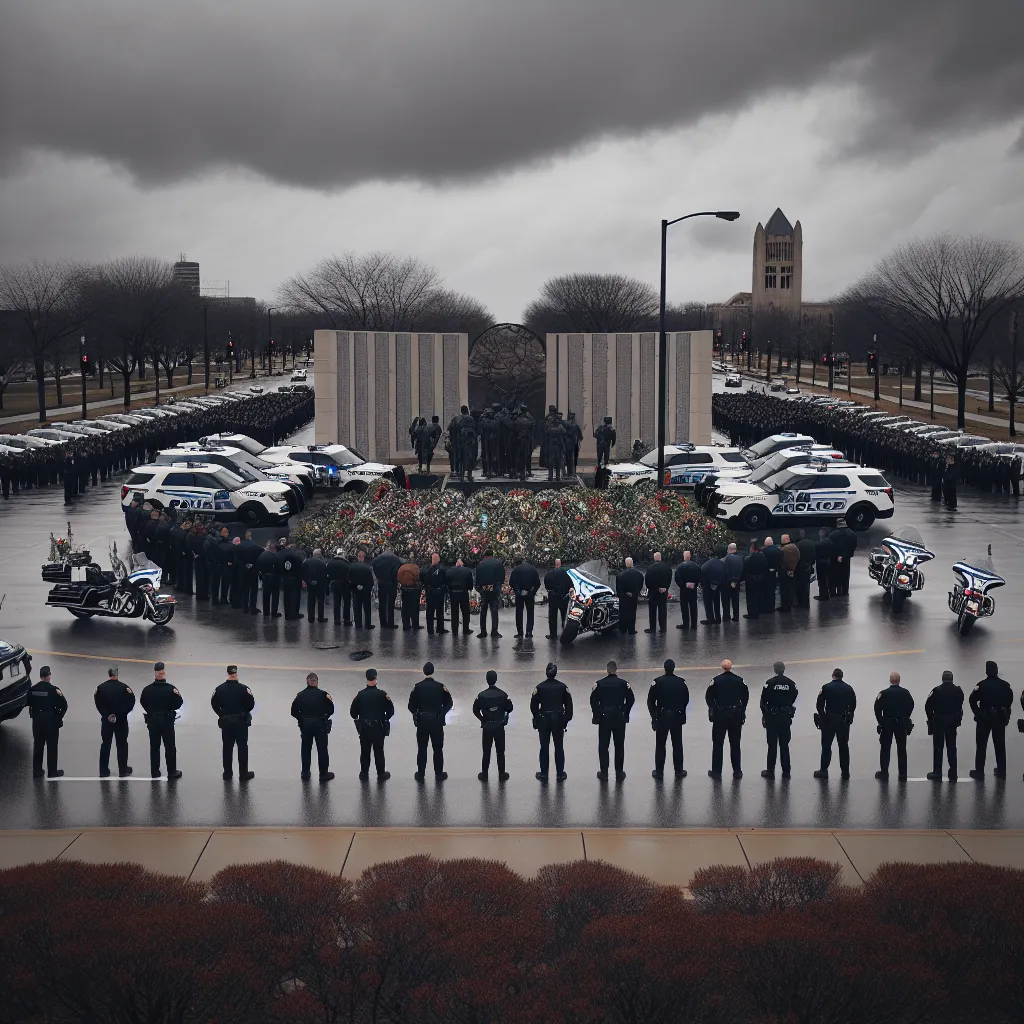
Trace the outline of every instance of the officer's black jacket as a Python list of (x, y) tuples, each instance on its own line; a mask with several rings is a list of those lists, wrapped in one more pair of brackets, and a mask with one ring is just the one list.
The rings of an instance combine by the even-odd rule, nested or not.
[(724, 567), (725, 576), (728, 582), (739, 582), (743, 576), (744, 562), (742, 556), (734, 552), (725, 556), (722, 560)]
[(140, 704), (146, 713), (152, 715), (165, 715), (173, 713), (183, 705), (183, 699), (178, 690), (167, 680), (155, 680), (143, 689), (140, 696)]
[(340, 583), (347, 588), (349, 581), (349, 563), (346, 559), (338, 557), (330, 558), (326, 563), (326, 572), (328, 580), (332, 583)]
[(300, 580), (302, 576), (302, 567), (306, 557), (300, 549), (290, 547), (279, 553), (280, 574), (285, 578)]
[(515, 595), (519, 596), (523, 590), (531, 597), (535, 595), (541, 584), (540, 576), (536, 567), (528, 563), (523, 563), (512, 569), (510, 577), (510, 585)]
[(447, 579), (447, 570), (440, 562), (423, 570), (420, 577), (422, 583), (427, 591), (443, 591), (446, 585)]
[(486, 557), (477, 567), (475, 577), (476, 590), (480, 590), (486, 586), (491, 586), (498, 592), (505, 579), (505, 567), (501, 561), (493, 557)]
[(777, 573), (783, 571), (783, 558), (780, 546), (774, 544), (763, 548), (763, 553), (769, 570)]
[(108, 678), (98, 685), (94, 697), (95, 706), (100, 715), (105, 718), (112, 713), (121, 719), (128, 715), (136, 704), (136, 697), (130, 687), (125, 683), (117, 679)]
[(244, 540), (237, 546), (236, 553), (236, 562), (243, 568), (249, 570), (256, 568), (260, 557), (263, 551), (259, 544), (251, 540)]
[(706, 692), (706, 702), (709, 708), (738, 707), (745, 711), (749, 700), (749, 689), (741, 677), (729, 671), (721, 673), (713, 679)]
[(211, 706), (218, 716), (241, 715), (251, 712), (255, 704), (254, 698), (250, 689), (237, 680), (226, 680), (215, 689), (211, 699)]
[(874, 703), (874, 711), (877, 722), (882, 723), (883, 719), (909, 719), (913, 711), (915, 702), (911, 694), (903, 686), (890, 684), (889, 686), (878, 693)]
[(530, 709), (532, 715), (554, 713), (564, 715), (565, 725), (570, 721), (573, 715), (573, 704), (571, 695), (565, 684), (556, 679), (546, 679), (538, 684), (531, 696)]
[(670, 711), (685, 714), (690, 698), (688, 687), (683, 677), (678, 676), (673, 673), (668, 673), (663, 675), (656, 677), (648, 692), (647, 701), (648, 710), (652, 718), (656, 718), (659, 711)]
[(616, 592), (619, 597), (627, 596), (634, 600), (638, 599), (644, 584), (644, 576), (638, 569), (631, 567), (617, 574), (616, 579)]
[(371, 686), (367, 685), (355, 695), (350, 707), (350, 715), (353, 720), (360, 720), (366, 722), (383, 722), (392, 718), (395, 710), (393, 703), (388, 694), (377, 686)]
[(185, 550), (187, 542), (187, 535), (180, 525), (176, 524), (170, 529), (170, 540), (172, 547), (175, 552), (179, 552)]
[(800, 553), (800, 562), (805, 566), (813, 566), (816, 559), (816, 547), (815, 542), (808, 538), (803, 538), (797, 542), (797, 546)]
[(374, 584), (374, 575), (370, 564), (364, 561), (353, 561), (349, 567), (349, 580), (350, 590), (355, 591), (358, 587), (365, 591), (371, 591)]
[(826, 537), (815, 542), (814, 547), (814, 553), (815, 561), (819, 563), (830, 563), (835, 554), (835, 549), (831, 539)]
[(855, 533), (847, 527), (839, 527), (831, 531), (829, 536), (833, 543), (836, 555), (848, 559), (852, 557), (857, 547), (857, 538)]
[(55, 717), (61, 721), (64, 717), (68, 708), (67, 702), (60, 689), (50, 682), (40, 680), (33, 685), (29, 694), (29, 708), (30, 718), (50, 718)]
[(571, 581), (567, 571), (563, 568), (556, 568), (550, 570), (545, 574), (543, 583), (546, 589), (552, 596), (560, 599), (567, 597), (571, 589)]
[(203, 541), (203, 553), (208, 563), (213, 564), (219, 563), (219, 541), (217, 537), (212, 534), (207, 534)]
[(969, 698), (970, 709), (976, 714), (981, 710), (1011, 708), (1013, 703), (1013, 691), (1009, 683), (996, 676), (991, 676), (982, 680), (976, 685)]
[(235, 546), (230, 540), (221, 540), (218, 544), (218, 560), (223, 569), (233, 568), (235, 563), (237, 554)]
[(788, 677), (784, 675), (777, 675), (765, 681), (760, 697), (760, 710), (766, 714), (770, 709), (780, 707), (790, 707), (794, 705), (798, 695), (796, 684)]
[(335, 711), (333, 701), (329, 693), (316, 686), (307, 686), (297, 694), (292, 703), (290, 712), (293, 717), (300, 722), (305, 718), (316, 718), (329, 719)]
[(397, 586), (397, 573), (399, 568), (403, 563), (394, 553), (386, 552), (375, 557), (370, 563), (371, 569), (379, 584)]
[(590, 701), (592, 712), (599, 713), (604, 710), (625, 709), (626, 719), (635, 701), (635, 696), (627, 681), (616, 675), (608, 675), (596, 681), (591, 692)]
[(468, 567), (464, 566), (455, 566), (448, 570), (446, 574), (446, 581), (448, 589), (452, 593), (466, 593), (473, 588), (473, 573)]
[(663, 588), (667, 590), (670, 586), (672, 581), (672, 569), (667, 563), (663, 562), (656, 562), (646, 571), (645, 580), (649, 595), (656, 594), (659, 589)]
[(511, 712), (513, 708), (512, 701), (505, 692), (496, 686), (489, 686), (477, 695), (472, 707), (472, 712), (482, 723), (486, 721), (503, 721), (504, 715)]
[(154, 533), (154, 538), (157, 544), (166, 548), (170, 545), (172, 525), (169, 521), (159, 520)]
[(322, 558), (316, 557), (309, 557), (303, 561), (301, 573), (303, 581), (309, 586), (318, 587), (323, 587), (327, 581), (327, 568), (326, 563)]
[(746, 557), (744, 568), (744, 579), (755, 579), (762, 578), (767, 575), (768, 569), (768, 564), (764, 554), (761, 550), (749, 553)]
[(929, 722), (937, 715), (956, 718), (958, 724), (962, 722), (964, 695), (962, 688), (954, 683), (942, 683), (931, 690), (925, 704), (925, 712)]
[(277, 552), (272, 550), (264, 550), (259, 555), (256, 562), (256, 566), (260, 576), (264, 578), (270, 576), (278, 576), (281, 572), (280, 558)]
[(453, 706), (453, 700), (449, 691), (440, 681), (432, 677), (427, 677), (415, 684), (410, 694), (408, 705), (408, 710), (414, 714), (422, 712), (437, 714), (442, 725), (444, 716)]
[(708, 587), (723, 587), (726, 581), (726, 571), (724, 563), (720, 558), (713, 557), (706, 560), (700, 567), (700, 576), (702, 585)]
[(852, 713), (856, 708), (856, 694), (852, 686), (844, 680), (832, 679), (821, 688), (816, 700), (816, 711), (820, 714), (828, 714), (841, 715), (848, 711)]
[(187, 545), (189, 550), (195, 558), (201, 557), (205, 557), (205, 546), (206, 536), (199, 533), (190, 533), (187, 538)]
[(700, 584), (701, 580), (701, 570), (699, 565), (691, 560), (682, 562), (675, 568), (674, 578), (680, 593), (686, 590), (686, 583)]

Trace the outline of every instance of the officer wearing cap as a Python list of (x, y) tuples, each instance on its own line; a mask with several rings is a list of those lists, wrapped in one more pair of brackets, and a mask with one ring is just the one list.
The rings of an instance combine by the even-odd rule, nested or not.
[(478, 776), (481, 781), (487, 781), (492, 747), (494, 750), (500, 781), (504, 782), (511, 776), (506, 772), (505, 751), (505, 730), (513, 705), (506, 692), (497, 687), (497, 674), (493, 669), (486, 672), (486, 689), (477, 695), (472, 710), (475, 717), (480, 721), (482, 729), (482, 769)]
[(944, 750), (948, 761), (948, 777), (951, 782), (957, 781), (958, 775), (957, 750), (957, 732), (963, 717), (964, 694), (962, 688), (954, 683), (954, 677), (952, 671), (944, 670), (941, 685), (931, 690), (925, 704), (928, 729), (933, 741), (933, 769), (926, 777), (933, 781), (941, 781)]
[(68, 707), (67, 702), (60, 689), (52, 684), (50, 666), (42, 666), (39, 671), (39, 680), (29, 691), (29, 711), (32, 722), (33, 740), (33, 778), (43, 778), (43, 757), (45, 749), (47, 767), (45, 773), (48, 778), (62, 777), (65, 771), (57, 769), (59, 732)]
[(179, 691), (167, 681), (164, 662), (157, 662), (154, 666), (154, 681), (145, 687), (140, 696), (140, 703), (145, 713), (145, 719), (150, 738), (150, 752), (151, 774), (153, 778), (161, 778), (160, 763), (160, 748), (163, 743), (164, 752), (169, 780), (182, 778), (182, 772), (176, 768), (176, 750), (174, 725), (177, 710), (181, 708), (183, 699)]
[(101, 745), (99, 759), (99, 773), (102, 778), (110, 777), (109, 761), (112, 739), (115, 743), (119, 777), (131, 776), (133, 769), (127, 764), (129, 727), (127, 717), (136, 704), (136, 698), (131, 688), (125, 683), (119, 680), (117, 667), (110, 667), (108, 671), (107, 679), (97, 686), (94, 697), (95, 706), (101, 717)]
[(238, 678), (237, 665), (228, 665), (226, 669), (227, 679), (216, 688), (211, 699), (211, 706), (218, 717), (218, 724), (222, 733), (223, 778), (227, 780), (232, 779), (233, 751), (237, 746), (239, 777), (242, 782), (251, 780), (255, 773), (248, 770), (248, 731), (251, 724), (251, 715), (255, 702), (251, 689), (240, 682)]
[(682, 737), (682, 727), (686, 721), (686, 713), (689, 701), (689, 689), (683, 677), (675, 675), (675, 661), (668, 658), (664, 663), (664, 674), (655, 678), (647, 696), (647, 704), (655, 734), (655, 766), (651, 777), (662, 780), (666, 756), (667, 739), (671, 736), (674, 772), (677, 779), (684, 778), (687, 774), (684, 765), (684, 755)]
[(306, 678), (306, 687), (295, 696), (290, 709), (291, 716), (296, 719), (300, 729), (301, 741), (300, 751), (301, 779), (308, 780), (311, 776), (311, 755), (314, 741), (317, 749), (319, 776), (321, 782), (327, 782), (335, 778), (335, 773), (329, 771), (328, 736), (331, 729), (331, 717), (334, 713), (334, 703), (329, 693), (319, 688), (317, 673), (309, 672)]
[(1010, 717), (1013, 700), (1013, 692), (1010, 684), (999, 677), (997, 662), (986, 661), (986, 677), (976, 685), (968, 700), (976, 722), (976, 755), (975, 768), (969, 773), (972, 779), (983, 780), (989, 735), (991, 735), (996, 761), (994, 773), (995, 778), (1006, 778), (1005, 729)]
[(443, 752), (445, 716), (453, 707), (453, 701), (447, 687), (433, 677), (434, 665), (428, 661), (423, 666), (424, 679), (416, 683), (409, 697), (408, 708), (412, 714), (417, 736), (417, 770), (414, 778), (419, 782), (424, 782), (428, 743), (432, 749), (434, 774), (437, 781), (448, 779), (448, 773), (444, 771), (444, 757)]
[(371, 752), (379, 782), (390, 778), (390, 772), (385, 770), (384, 739), (390, 732), (390, 721), (394, 714), (394, 705), (388, 694), (377, 686), (377, 669), (369, 668), (365, 672), (366, 686), (354, 696), (350, 709), (350, 715), (355, 723), (360, 740), (360, 780), (368, 781)]
[(557, 679), (557, 665), (549, 663), (546, 668), (546, 677), (533, 691), (530, 704), (533, 726), (538, 732), (540, 745), (539, 758), (539, 770), (534, 777), (547, 783), (549, 774), (550, 743), (554, 741), (554, 756), (557, 779), (563, 782), (567, 777), (563, 745), (565, 729), (573, 717), (573, 704), (571, 695), (566, 685)]

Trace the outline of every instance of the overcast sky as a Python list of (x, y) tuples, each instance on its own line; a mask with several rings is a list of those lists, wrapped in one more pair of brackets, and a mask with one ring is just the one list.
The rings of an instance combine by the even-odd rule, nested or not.
[(778, 206), (804, 229), (805, 298), (827, 298), (857, 277), (880, 255), (907, 238), (945, 231), (983, 233), (1024, 242), (1024, 7), (1016, 0), (617, 0), (319, 0), (141, 3), (136, 0), (4, 0), (0, 56), (0, 261), (66, 256), (95, 261), (132, 253), (200, 260), (203, 280), (230, 280), (232, 294), (272, 299), (281, 280), (333, 252), (379, 248), (415, 254), (437, 266), (450, 286), (480, 298), (499, 319), (516, 319), (547, 276), (572, 271), (619, 271), (657, 282), (658, 220), (703, 208), (736, 208), (739, 222), (695, 221), (672, 230), (669, 297), (718, 301), (749, 287), (753, 228)]

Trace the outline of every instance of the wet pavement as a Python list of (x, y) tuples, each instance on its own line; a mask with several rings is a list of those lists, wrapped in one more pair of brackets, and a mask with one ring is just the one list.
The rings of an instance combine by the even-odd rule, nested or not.
[[(967, 692), (983, 676), (985, 659), (995, 659), (1019, 696), (1024, 676), (1024, 601), (1017, 581), (1024, 577), (1024, 518), (1014, 499), (962, 495), (958, 514), (936, 508), (922, 489), (898, 485), (895, 525), (914, 524), (935, 553), (925, 588), (897, 616), (881, 603), (881, 591), (868, 577), (866, 551), (887, 532), (880, 524), (861, 537), (849, 597), (784, 616), (680, 632), (675, 604), (666, 635), (580, 639), (568, 651), (545, 639), (546, 613), (541, 610), (533, 642), (515, 642), (512, 610), (502, 610), (502, 640), (405, 633), (249, 617), (182, 597), (170, 628), (162, 629), (132, 621), (78, 621), (44, 604), (47, 588), (39, 576), (51, 531), (62, 536), (69, 518), (75, 535), (105, 565), (109, 538), (125, 542), (116, 482), (93, 489), (66, 512), (58, 488), (0, 504), (0, 636), (30, 648), (37, 667), (48, 662), (70, 705), (60, 741), (61, 781), (31, 780), (31, 725), (26, 713), (0, 726), (0, 826), (11, 829), (127, 825), (563, 826), (913, 828), (1024, 828), (1024, 739), (1012, 723), (1007, 732), (1008, 781), (966, 779), (973, 762), (974, 728), (969, 713), (960, 734), (961, 781), (956, 785), (925, 782), (932, 761), (922, 702), (947, 667)], [(723, 657), (729, 657), (751, 687), (753, 706), (775, 659), (784, 660), (801, 690), (793, 730), (793, 777), (789, 782), (761, 780), (766, 741), (755, 709), (743, 734), (744, 779), (709, 780), (710, 731), (702, 695)], [(181, 781), (148, 781), (148, 739), (138, 707), (131, 717), (132, 780), (97, 780), (99, 724), (91, 696), (112, 663), (139, 693), (158, 659), (186, 699), (176, 733)], [(654, 736), (642, 702), (665, 657), (673, 657), (691, 687), (691, 711), (685, 731), (687, 779), (657, 784), (651, 777)], [(613, 657), (637, 694), (638, 703), (627, 732), (626, 779), (621, 785), (598, 782), (596, 740), (587, 702), (591, 687)], [(566, 737), (567, 782), (543, 786), (535, 780), (537, 745), (528, 710), (530, 692), (552, 658), (572, 691), (578, 711)], [(406, 698), (428, 657), (456, 700), (446, 733), (446, 783), (415, 783), (415, 738)], [(812, 721), (814, 696), (838, 665), (859, 693), (860, 709), (852, 731), (852, 780), (813, 780), (820, 742)], [(232, 661), (257, 699), (249, 757), (257, 777), (245, 787), (221, 780), (220, 737), (208, 699)], [(385, 784), (358, 782), (358, 744), (346, 711), (370, 664), (398, 707), (387, 749), (391, 779)], [(288, 706), (312, 668), (340, 709), (330, 739), (334, 781), (327, 785), (299, 781), (299, 735)], [(894, 668), (917, 700), (916, 728), (909, 740), (911, 780), (880, 784), (872, 701)], [(980, 558), (991, 543), (994, 568), (1010, 581), (996, 593), (997, 613), (961, 639), (945, 603), (954, 560)], [(508, 784), (478, 782), (480, 730), (469, 709), (491, 667), (516, 704), (508, 732)], [(375, 653), (369, 660), (354, 663), (348, 654), (367, 647)]]

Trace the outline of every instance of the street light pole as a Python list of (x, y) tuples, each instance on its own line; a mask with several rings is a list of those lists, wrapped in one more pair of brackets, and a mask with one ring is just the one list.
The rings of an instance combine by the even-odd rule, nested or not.
[(664, 487), (666, 430), (667, 424), (667, 393), (668, 359), (666, 333), (666, 310), (667, 232), (668, 227), (686, 219), (709, 216), (733, 222), (741, 215), (736, 211), (697, 211), (673, 220), (661, 220), (660, 284), (659, 317), (658, 386), (657, 417), (657, 447), (658, 451), (657, 474), (659, 492)]
[(272, 327), (272, 319), (271, 315), (273, 311), (280, 307), (274, 307), (270, 306), (267, 310), (268, 326), (268, 377), (272, 377), (273, 373), (273, 350)]
[(203, 305), (203, 334), (204, 356), (204, 394), (208, 395), (209, 389), (210, 368), (207, 323), (207, 319), (208, 305)]
[(83, 420), (87, 419), (87, 387), (86, 380), (87, 358), (85, 347), (86, 343), (86, 338), (83, 334), (80, 338), (80, 361), (82, 416)]

